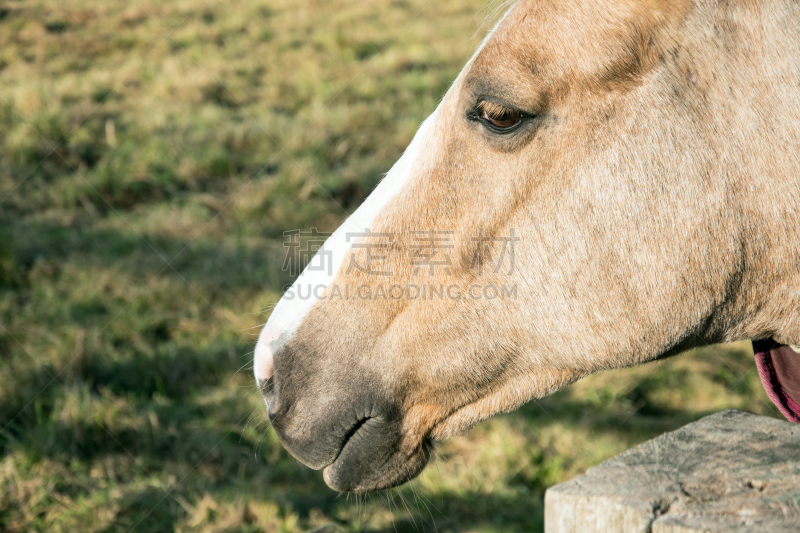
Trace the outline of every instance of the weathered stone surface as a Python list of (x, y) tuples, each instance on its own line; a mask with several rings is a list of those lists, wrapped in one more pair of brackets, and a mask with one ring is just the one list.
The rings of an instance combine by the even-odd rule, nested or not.
[(800, 425), (727, 409), (637, 446), (569, 481), (550, 488), (545, 495), (545, 533), (635, 532), (676, 533), (707, 531), (800, 532)]

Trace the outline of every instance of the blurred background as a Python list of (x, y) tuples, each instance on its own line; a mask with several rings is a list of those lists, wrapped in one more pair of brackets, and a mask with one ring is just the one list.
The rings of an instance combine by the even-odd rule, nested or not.
[(0, 531), (186, 531), (297, 532), (333, 522), (350, 531), (542, 531), (545, 489), (658, 434), (729, 406), (779, 418), (760, 385), (748, 343), (697, 350), (661, 363), (593, 376), (555, 395), (480, 425), (465, 436), (439, 445), (436, 459), (414, 483), (382, 494), (358, 498), (329, 491), (320, 476), (288, 456), (269, 429), (263, 405), (251, 376), (254, 340), (290, 276), (282, 271), (284, 230), (333, 230), (367, 195), (402, 152), (498, 16), (486, 0), (325, 0), (132, 0), (0, 0)]

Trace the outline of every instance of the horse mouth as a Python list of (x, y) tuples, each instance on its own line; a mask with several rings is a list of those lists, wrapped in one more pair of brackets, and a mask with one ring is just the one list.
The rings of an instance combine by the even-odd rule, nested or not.
[(377, 417), (365, 417), (358, 420), (348, 431), (343, 439), (341, 449), (333, 461), (323, 469), (324, 480), (332, 489), (344, 492), (365, 493), (391, 488), (402, 484), (419, 474), (428, 462), (432, 448), (431, 442), (427, 439), (409, 449), (404, 444), (399, 424)]
[(335, 463), (340, 458), (347, 447), (353, 440), (355, 436), (369, 421), (374, 419), (376, 417), (368, 416), (362, 418), (355, 422), (351, 428), (347, 431), (342, 439), (341, 448), (329, 465), (325, 467), (326, 469)]
[(347, 445), (361, 428), (371, 420), (375, 417), (369, 416), (361, 419), (357, 421), (345, 435), (343, 439), (342, 449), (337, 456), (341, 454), (341, 452)]

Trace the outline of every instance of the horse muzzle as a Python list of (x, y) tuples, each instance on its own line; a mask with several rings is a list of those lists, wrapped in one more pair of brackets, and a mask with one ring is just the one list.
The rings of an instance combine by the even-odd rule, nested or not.
[(267, 379), (257, 379), (267, 407), (269, 419), (281, 443), (297, 460), (314, 469), (324, 469), (325, 482), (334, 490), (363, 493), (397, 486), (418, 475), (427, 463), (431, 448), (428, 440), (415, 438), (404, 431), (402, 408), (387, 399), (394, 397), (382, 390), (379, 379), (365, 371), (360, 373), (351, 367), (349, 372), (323, 371), (322, 358), (309, 356), (298, 344), (291, 342), (272, 355), (272, 371)]

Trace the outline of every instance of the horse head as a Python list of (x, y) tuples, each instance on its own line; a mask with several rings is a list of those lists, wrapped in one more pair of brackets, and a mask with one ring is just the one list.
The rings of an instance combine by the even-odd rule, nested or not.
[(461, 434), (479, 421), (548, 394), (592, 372), (644, 363), (704, 344), (770, 336), (797, 344), (800, 336), (794, 312), (800, 307), (800, 221), (794, 205), (800, 191), (800, 41), (795, 30), (800, 19), (796, 4), (661, 0), (567, 1), (524, 0), (509, 10), (481, 45), (406, 150), (375, 190), (329, 239), (277, 305), (260, 335), (255, 354), (255, 375), (280, 442), (300, 461), (323, 472), (328, 485), (338, 490), (364, 492), (398, 485), (418, 474), (428, 461), (433, 441)]

